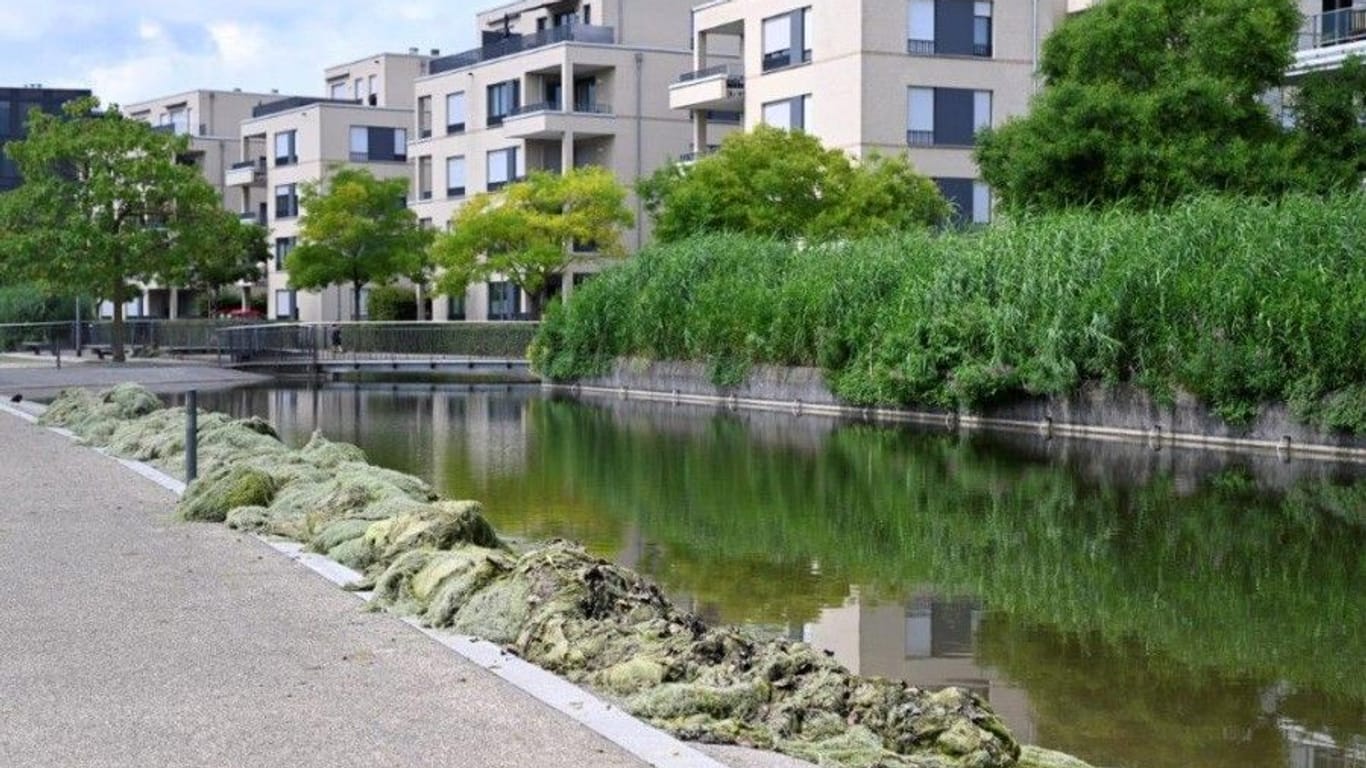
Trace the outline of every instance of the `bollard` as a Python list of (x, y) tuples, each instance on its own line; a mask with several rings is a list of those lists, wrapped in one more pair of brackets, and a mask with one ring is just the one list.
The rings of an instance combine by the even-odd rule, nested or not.
[(186, 398), (186, 435), (185, 446), (186, 484), (193, 482), (197, 477), (197, 390), (188, 390)]

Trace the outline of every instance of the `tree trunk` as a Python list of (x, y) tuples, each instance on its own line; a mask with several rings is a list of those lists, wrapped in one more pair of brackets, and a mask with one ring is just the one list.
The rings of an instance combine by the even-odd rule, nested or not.
[(363, 284), (358, 281), (353, 281), (353, 314), (352, 321), (361, 321), (361, 293)]
[(112, 295), (112, 319), (111, 336), (112, 358), (114, 363), (122, 363), (126, 361), (124, 345), (124, 293), (125, 287), (121, 273), (114, 281)]
[(528, 291), (529, 310), (529, 314), (532, 319), (537, 320), (541, 320), (541, 313), (545, 303), (547, 288), (542, 286), (539, 290), (533, 293)]

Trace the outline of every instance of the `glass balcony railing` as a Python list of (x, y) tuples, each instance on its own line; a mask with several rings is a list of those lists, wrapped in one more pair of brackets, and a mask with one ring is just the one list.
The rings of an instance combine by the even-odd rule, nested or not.
[(579, 42), (603, 44), (615, 44), (615, 28), (580, 24), (568, 24), (525, 35), (515, 34), (472, 50), (432, 60), (429, 66), (429, 74), (437, 74), (470, 66), (563, 42)]
[(1298, 46), (1301, 51), (1360, 41), (1366, 41), (1366, 7), (1356, 7), (1343, 9), (1307, 16), (1299, 36)]

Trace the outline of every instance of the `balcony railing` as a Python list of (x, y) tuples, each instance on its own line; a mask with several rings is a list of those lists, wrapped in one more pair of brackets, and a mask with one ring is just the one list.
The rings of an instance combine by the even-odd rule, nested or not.
[(231, 170), (239, 170), (249, 168), (265, 171), (267, 167), (267, 159), (264, 157), (259, 157), (255, 160), (247, 160), (236, 162), (231, 165)]
[(335, 99), (316, 97), (299, 97), (295, 96), (258, 105), (252, 109), (252, 118), (258, 118), (316, 104), (330, 104), (359, 105), (362, 101), (351, 99)]
[(933, 146), (936, 144), (934, 131), (916, 130), (908, 130), (906, 135), (907, 137), (907, 144), (910, 146)]
[(615, 44), (615, 28), (580, 24), (570, 24), (539, 31), (526, 35), (513, 35), (475, 49), (433, 60), (429, 63), (429, 74), (435, 74), (455, 70), (563, 42), (578, 42), (604, 44)]
[[(560, 101), (544, 101), (520, 106), (506, 115), (504, 119), (510, 119), (519, 116), (547, 112), (561, 112), (561, 105)], [(612, 114), (611, 105), (600, 102), (577, 102), (572, 107), (571, 112), (581, 114), (606, 115)]]
[(733, 63), (727, 63), (713, 66), (681, 74), (678, 79), (679, 84), (705, 79), (724, 74), (727, 79), (727, 86), (733, 88), (740, 88), (744, 86), (744, 77), (742, 65)]
[(705, 150), (699, 151), (690, 151), (680, 154), (677, 161), (678, 163), (687, 164), (695, 162), (702, 158), (715, 153), (720, 149), (720, 145), (709, 145)]
[(1366, 40), (1366, 7), (1356, 7), (1343, 9), (1307, 16), (1299, 36), (1299, 50), (1306, 50)]

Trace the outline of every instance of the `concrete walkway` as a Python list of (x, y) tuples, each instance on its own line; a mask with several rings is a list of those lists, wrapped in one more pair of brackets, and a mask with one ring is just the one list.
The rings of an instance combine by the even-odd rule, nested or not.
[(157, 393), (179, 392), (191, 389), (207, 390), (228, 388), (269, 381), (269, 377), (223, 368), (208, 364), (179, 361), (137, 361), (121, 364), (94, 361), (88, 356), (79, 364), (71, 365), (64, 355), (61, 369), (57, 369), (52, 356), (0, 355), (0, 395), (7, 399), (17, 393), (31, 400), (54, 398), (63, 389), (73, 387), (105, 388), (126, 382), (140, 383)]
[(172, 519), (173, 496), (100, 454), (0, 412), (0, 767), (89, 766), (330, 766), (611, 767), (644, 765), (606, 741), (448, 651), (391, 616), (363, 612), (358, 601), (258, 541), (218, 526), (183, 524)]

